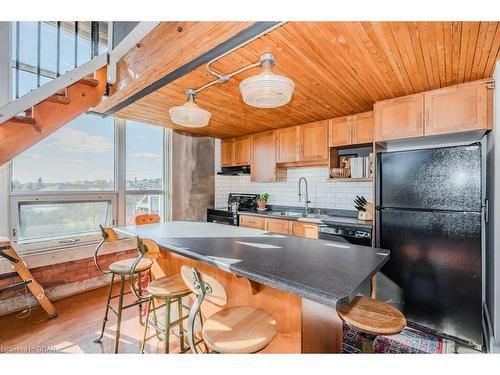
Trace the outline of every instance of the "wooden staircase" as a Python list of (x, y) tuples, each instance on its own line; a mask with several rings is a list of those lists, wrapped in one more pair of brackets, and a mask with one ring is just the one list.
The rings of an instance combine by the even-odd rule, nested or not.
[(98, 104), (101, 100), (106, 90), (106, 66), (93, 73), (93, 77), (85, 77), (66, 88), (59, 91), (25, 111), (23, 115), (14, 116), (0, 125), (0, 166), (4, 164), (36, 143)]

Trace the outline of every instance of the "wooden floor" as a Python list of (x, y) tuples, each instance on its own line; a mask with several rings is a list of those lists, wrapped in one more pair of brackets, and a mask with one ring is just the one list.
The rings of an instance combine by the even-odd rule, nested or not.
[[(19, 320), (16, 313), (0, 317), (0, 352), (41, 353), (113, 353), (116, 324), (116, 316), (111, 313), (101, 344), (93, 343), (94, 339), (99, 336), (102, 323), (107, 295), (107, 287), (86, 292), (53, 302), (59, 314), (57, 318), (49, 319), (44, 311), (38, 307), (33, 309), (30, 316)], [(122, 320), (121, 335), (119, 353), (139, 353), (144, 327), (139, 324), (138, 315), (138, 307), (131, 307), (125, 311)], [(163, 353), (163, 342), (154, 337), (146, 345), (146, 353)], [(174, 337), (170, 345), (170, 353), (179, 353), (179, 345)], [(132, 296), (128, 294), (126, 303), (132, 301)]]

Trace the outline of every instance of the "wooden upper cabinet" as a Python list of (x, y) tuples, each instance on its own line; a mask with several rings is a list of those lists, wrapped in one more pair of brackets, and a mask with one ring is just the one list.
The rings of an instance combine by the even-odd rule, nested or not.
[(352, 143), (351, 136), (351, 116), (347, 116), (343, 117), (337, 118), (330, 120), (329, 129), (329, 147), (333, 147), (349, 145)]
[(298, 152), (297, 127), (290, 127), (288, 128), (279, 129), (275, 131), (276, 137), (276, 162), (281, 163), (291, 162), (295, 162), (298, 157)]
[(352, 129), (351, 133), (352, 135), (351, 144), (364, 144), (373, 142), (373, 133), (374, 129), (373, 122), (373, 112), (370, 111), (352, 116), (351, 125)]
[(488, 117), (489, 103), (487, 83), (479, 81), (454, 86), (431, 91), (425, 93), (425, 135), (430, 135), (488, 129), (492, 128)]
[(416, 137), (424, 135), (423, 119), (424, 99), (424, 94), (417, 94), (408, 96), (376, 102), (374, 106), (374, 135), (375, 141), (383, 141), (400, 139)]
[(246, 136), (245, 137), (235, 138), (234, 143), (234, 165), (250, 165), (252, 158), (252, 136)]
[(328, 160), (328, 121), (325, 120), (302, 125), (298, 126), (299, 142), (299, 161), (313, 161)]
[(221, 166), (250, 165), (252, 160), (252, 136), (238, 137), (240, 138), (223, 139), (221, 142)]
[(276, 140), (274, 131), (269, 131), (267, 132), (259, 133), (253, 135), (252, 145), (253, 149), (253, 158), (251, 170), (251, 180), (258, 182), (267, 182), (276, 180)]
[(232, 166), (234, 162), (234, 139), (224, 139), (222, 140), (221, 141), (221, 165), (224, 166)]

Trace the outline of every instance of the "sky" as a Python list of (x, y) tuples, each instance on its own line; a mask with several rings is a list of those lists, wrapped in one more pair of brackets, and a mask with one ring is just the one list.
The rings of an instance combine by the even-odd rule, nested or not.
[[(111, 116), (105, 119), (92, 115), (82, 115), (54, 133), (36, 144), (21, 154), (13, 160), (13, 166), (12, 179), (22, 182), (37, 181), (40, 176), (44, 182), (82, 181), (87, 180), (108, 180), (114, 177), (114, 120)], [(146, 125), (130, 121), (127, 125), (126, 159), (127, 165), (127, 179), (162, 178), (162, 166), (163, 128), (155, 126)]]

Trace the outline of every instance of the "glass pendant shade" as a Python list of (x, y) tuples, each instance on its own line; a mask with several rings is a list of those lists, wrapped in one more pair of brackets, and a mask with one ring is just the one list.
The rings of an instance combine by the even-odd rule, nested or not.
[(175, 124), (186, 127), (192, 127), (194, 128), (207, 126), (210, 120), (211, 116), (210, 112), (199, 107), (195, 102), (188, 99), (186, 103), (181, 106), (172, 107), (169, 111), (171, 119)]
[(247, 78), (240, 83), (240, 89), (244, 102), (251, 106), (259, 108), (272, 108), (279, 107), (288, 103), (291, 99), (295, 84), (292, 80), (284, 76), (273, 73), (271, 69), (263, 69), (261, 73)]

